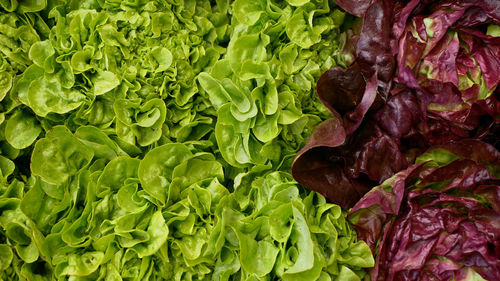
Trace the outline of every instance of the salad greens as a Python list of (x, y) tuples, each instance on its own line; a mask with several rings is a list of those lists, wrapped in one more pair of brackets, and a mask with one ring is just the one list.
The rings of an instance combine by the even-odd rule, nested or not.
[(351, 20), (329, 0), (195, 1), (191, 0), (120, 1), (110, 0), (60, 0), (26, 1), (0, 1), (0, 280), (361, 280), (368, 278), (364, 269), (375, 264), (368, 244), (359, 240), (346, 219), (347, 212), (323, 197), (296, 184), (288, 171), (294, 156), (304, 144), (313, 127), (327, 117), (328, 112), (314, 93), (317, 79), (327, 68), (350, 65), (352, 56), (343, 51), (347, 38), (343, 25)]
[(497, 280), (500, 276), (498, 257), (495, 254), (499, 246), (500, 232), (499, 219), (500, 203), (497, 195), (500, 190), (500, 152), (492, 146), (476, 140), (466, 140), (431, 148), (416, 159), (416, 164), (398, 173), (370, 191), (352, 208), (349, 219), (355, 225), (358, 235), (378, 252), (372, 280), (412, 280), (416, 278), (420, 280)]
[(333, 202), (347, 209), (352, 208), (348, 220), (354, 224), (359, 239), (367, 242), (375, 256), (375, 266), (370, 271), (371, 279), (379, 281), (450, 280), (500, 280), (499, 180), (500, 154), (500, 38), (497, 30), (500, 25), (500, 1), (478, 0), (401, 1), (377, 0), (337, 0), (338, 5), (349, 13), (361, 17), (354, 24), (347, 41), (357, 48), (344, 50), (357, 58), (348, 68), (333, 67), (320, 76), (317, 86), (318, 96), (333, 116), (319, 124), (292, 164), (292, 174), (299, 183), (322, 194)]
[[(344, 13), (329, 7), (328, 1), (289, 1), (290, 5), (281, 6), (270, 1), (256, 1), (250, 5), (247, 0), (236, 0), (234, 6), (233, 29), (226, 53), (214, 65), (210, 71), (200, 73), (198, 80), (204, 92), (217, 111), (217, 120), (215, 126), (215, 137), (224, 160), (234, 167), (245, 167), (270, 161), (277, 163), (283, 160), (283, 156), (290, 157), (297, 152), (297, 141), (302, 143), (304, 136), (302, 132), (320, 121), (315, 115), (324, 116), (325, 110), (312, 95), (316, 80), (320, 73), (336, 64), (336, 60), (342, 64), (346, 61), (340, 54), (339, 27), (344, 19)], [(296, 9), (292, 6), (301, 6)]]
[(363, 17), (363, 21), (354, 26), (348, 40), (356, 45), (355, 62), (347, 68), (333, 67), (320, 76), (317, 86), (318, 96), (333, 116), (319, 125), (304, 148), (298, 153), (292, 168), (293, 175), (300, 184), (318, 191), (334, 202), (349, 209), (368, 191), (413, 163), (416, 157), (430, 147), (464, 139), (477, 139), (498, 147), (500, 143), (500, 81), (498, 73), (500, 69), (500, 37), (491, 36), (500, 24), (500, 1), (437, 1), (433, 3), (421, 0), (405, 2), (380, 0), (352, 1), (341, 0), (337, 3), (349, 12)]
[[(87, 134), (72, 133), (63, 126), (56, 126), (36, 143), (32, 156), (32, 175), (26, 184), (16, 180), (2, 187), (0, 224), (5, 231), (6, 244), (0, 244), (6, 250), (4, 278), (12, 278), (17, 274), (26, 279), (41, 278), (96, 280), (130, 279), (135, 280), (269, 280), (275, 276), (283, 280), (361, 280), (365, 274), (363, 268), (373, 266), (374, 262), (367, 244), (356, 240), (356, 235), (345, 220), (345, 212), (337, 205), (327, 203), (321, 195), (299, 189), (288, 173), (271, 170), (270, 166), (260, 165), (234, 177), (234, 191), (230, 192), (224, 185), (224, 170), (213, 154), (196, 151), (194, 146), (177, 143), (161, 145), (148, 152), (142, 160), (117, 153), (112, 141), (100, 145), (99, 149), (108, 153), (96, 153), (84, 138), (90, 135), (98, 139), (100, 132), (93, 127), (82, 127)], [(3, 158), (2, 174), (7, 176), (14, 171), (13, 161)], [(48, 163), (45, 157), (52, 157), (54, 163)], [(107, 157), (114, 154), (109, 162)]]

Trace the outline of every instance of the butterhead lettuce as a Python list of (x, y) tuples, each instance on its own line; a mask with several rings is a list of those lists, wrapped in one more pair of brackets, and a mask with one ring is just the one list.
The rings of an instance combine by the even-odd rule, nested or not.
[(0, 1), (0, 280), (221, 280), (322, 280), (363, 280), (368, 277), (364, 269), (375, 264), (367, 243), (360, 241), (346, 219), (346, 211), (298, 185), (288, 172), (293, 156), (309, 136), (310, 128), (321, 121), (327, 111), (313, 92), (321, 71), (334, 66), (348, 64), (350, 58), (341, 54), (347, 36), (343, 33), (344, 15), (331, 1), (316, 0), (288, 1), (224, 1), (157, 0), (153, 1), (77, 0), (19, 1)]

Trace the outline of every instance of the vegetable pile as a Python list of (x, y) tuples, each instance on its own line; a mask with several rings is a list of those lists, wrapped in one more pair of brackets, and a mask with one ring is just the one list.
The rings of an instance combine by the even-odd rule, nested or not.
[(301, 184), (322, 194), (333, 202), (347, 209), (353, 207), (348, 217), (358, 232), (358, 237), (368, 243), (376, 257), (375, 267), (370, 270), (372, 280), (500, 280), (500, 200), (500, 87), (500, 2), (484, 0), (432, 1), (419, 0), (403, 1), (368, 0), (364, 1), (338, 0), (338, 4), (349, 13), (360, 17), (349, 32), (346, 40), (352, 47), (342, 51), (355, 57), (355, 61), (346, 69), (335, 67), (322, 74), (317, 85), (318, 96), (334, 117), (321, 123), (313, 132), (305, 147), (299, 152), (292, 166), (293, 177)]
[(500, 280), (500, 2), (495, 0), (251, 0), (150, 0), (50, 0), (34, 1), (0, 0), (0, 280), (321, 280)]
[(346, 220), (347, 212), (323, 197), (296, 184), (289, 172), (294, 156), (305, 143), (313, 128), (328, 116), (328, 112), (313, 92), (320, 74), (332, 67), (352, 64), (346, 27), (352, 25), (352, 19), (328, 1), (316, 0), (196, 1), (192, 0), (118, 1), (113, 0), (25, 1), (7, 0), (0, 3), (0, 280), (361, 280), (368, 275), (363, 269), (374, 266), (374, 261), (368, 244), (360, 240)]

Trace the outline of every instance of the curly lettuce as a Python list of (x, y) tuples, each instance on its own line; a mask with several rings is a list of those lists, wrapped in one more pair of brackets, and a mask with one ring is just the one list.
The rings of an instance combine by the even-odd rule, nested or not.
[(326, 111), (315, 96), (314, 91), (319, 74), (337, 63), (336, 58), (340, 61), (340, 27), (344, 19), (344, 13), (331, 7), (328, 1), (289, 1), (287, 5), (264, 0), (252, 2), (238, 0), (234, 2), (233, 30), (226, 54), (207, 72), (203, 72), (197, 77), (200, 85), (217, 111), (217, 119), (215, 127), (215, 137), (224, 160), (234, 167), (247, 167), (257, 164), (264, 164), (270, 161), (278, 164), (285, 159), (289, 161), (304, 141), (304, 136), (310, 133), (308, 128), (318, 123), (320, 119), (314, 116), (324, 116)]
[[(0, 246), (9, 249), (2, 253), (2, 266), (7, 268), (21, 266), (21, 275), (25, 278), (39, 274), (38, 268), (45, 268), (42, 276), (51, 280), (64, 280), (78, 278), (85, 280), (109, 280), (115, 278), (129, 278), (136, 280), (268, 280), (274, 276), (283, 280), (361, 280), (366, 274), (363, 268), (374, 266), (374, 261), (367, 244), (356, 240), (355, 234), (344, 218), (346, 214), (338, 205), (328, 204), (321, 195), (300, 189), (288, 173), (272, 171), (269, 166), (256, 166), (250, 171), (236, 175), (230, 189), (224, 186), (224, 169), (212, 154), (195, 151), (194, 147), (178, 143), (165, 144), (150, 151), (141, 159), (115, 155), (110, 161), (94, 153), (91, 143), (84, 140), (81, 133), (73, 134), (60, 125), (36, 143), (31, 165), (34, 173), (25, 185), (17, 180), (2, 190), (0, 201), (0, 225), (5, 232), (6, 244)], [(14, 169), (12, 162), (6, 158), (2, 171), (8, 176)], [(45, 157), (54, 157), (62, 162), (35, 168), (47, 162)], [(54, 149), (54, 145), (66, 145), (72, 148), (68, 153), (58, 154), (62, 149)], [(14, 264), (13, 257), (20, 261)]]
[(363, 280), (367, 276), (364, 269), (375, 264), (367, 243), (359, 240), (345, 219), (346, 213), (320, 195), (305, 190), (294, 182), (287, 170), (294, 155), (310, 134), (310, 128), (326, 117), (326, 109), (314, 95), (315, 82), (321, 72), (333, 66), (348, 64), (349, 58), (341, 55), (344, 14), (328, 1), (175, 1), (171, 0), (139, 1), (91, 0), (81, 1), (0, 1), (0, 280)]

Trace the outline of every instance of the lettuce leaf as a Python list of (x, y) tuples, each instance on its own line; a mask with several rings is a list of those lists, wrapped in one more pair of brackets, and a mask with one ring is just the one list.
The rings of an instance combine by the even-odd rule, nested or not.
[(253, 1), (118, 1), (114, 0), (56, 1), (13, 1), (0, 1), (0, 175), (0, 280), (344, 280), (361, 280), (367, 278), (366, 268), (375, 264), (367, 243), (358, 240), (340, 207), (298, 185), (288, 172), (294, 155), (305, 142), (313, 127), (327, 117), (327, 110), (313, 92), (320, 73), (333, 66), (346, 65), (351, 57), (342, 55), (345, 14), (327, 0)]
[[(337, 1), (347, 12), (362, 17), (361, 26), (354, 24), (347, 40), (356, 45), (356, 50), (345, 50), (350, 54), (356, 54), (356, 61), (346, 69), (335, 67), (324, 72), (318, 81), (317, 88), (318, 95), (333, 117), (319, 125), (312, 134), (308, 142), (296, 156), (292, 168), (293, 176), (300, 184), (317, 191), (344, 208), (350, 208), (368, 191), (407, 167), (422, 153), (431, 147), (465, 139), (477, 139), (498, 146), (498, 133), (500, 106), (498, 98), (499, 85), (497, 64), (500, 58), (498, 38), (491, 35), (499, 21), (498, 15), (493, 12), (499, 8), (498, 4), (488, 1), (438, 1), (434, 3), (415, 0), (404, 2), (382, 1)], [(487, 35), (481, 26), (494, 22)]]
[(458, 280), (494, 280), (499, 277), (498, 259), (494, 254), (498, 249), (497, 237), (500, 233), (497, 222), (499, 209), (498, 200), (495, 196), (500, 187), (498, 180), (500, 152), (490, 145), (476, 140), (469, 140), (433, 147), (418, 157), (415, 164), (395, 175), (370, 191), (354, 206), (349, 215), (349, 220), (354, 224), (360, 238), (367, 242), (377, 255), (376, 265), (372, 272), (372, 280), (395, 280), (399, 278), (407, 278), (425, 280), (433, 278), (443, 281), (453, 275)]

